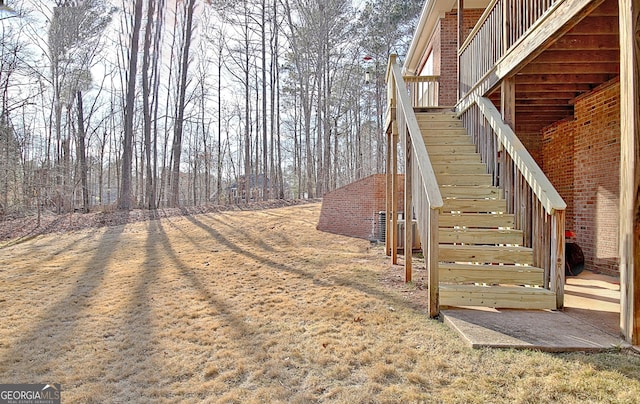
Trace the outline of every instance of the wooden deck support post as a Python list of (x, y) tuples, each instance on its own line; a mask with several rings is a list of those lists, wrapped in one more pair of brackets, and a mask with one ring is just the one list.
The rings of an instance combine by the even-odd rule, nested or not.
[(621, 288), (621, 332), (627, 341), (635, 345), (640, 345), (640, 266), (640, 241), (640, 45), (640, 0), (619, 0), (620, 58), (621, 122), (621, 155), (619, 236)]
[(510, 126), (513, 131), (515, 131), (516, 113), (516, 88), (515, 77), (516, 76), (504, 79), (501, 84), (501, 113), (503, 121)]
[[(412, 140), (409, 134), (404, 134), (405, 144), (405, 172), (404, 195), (404, 245), (405, 267), (405, 282), (410, 283), (412, 280), (412, 269), (413, 225), (412, 194), (412, 175), (413, 165)], [(403, 132), (407, 132), (407, 128), (402, 128)]]
[(397, 121), (394, 121), (392, 125), (391, 148), (392, 149), (391, 156), (392, 188), (391, 223), (391, 249), (392, 265), (398, 265), (398, 204), (399, 200), (398, 185), (398, 155), (397, 151), (398, 143), (398, 128)]

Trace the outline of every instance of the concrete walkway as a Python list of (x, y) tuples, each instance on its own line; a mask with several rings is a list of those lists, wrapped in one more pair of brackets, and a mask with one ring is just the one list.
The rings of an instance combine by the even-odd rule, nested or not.
[(619, 310), (620, 288), (617, 278), (610, 277), (585, 271), (577, 277), (567, 278), (565, 289), (565, 311), (531, 310), (516, 310), (477, 308), (453, 308), (442, 311), (443, 320), (474, 348), (489, 347), (500, 348), (535, 349), (552, 352), (581, 351), (595, 351), (630, 347), (619, 335)]

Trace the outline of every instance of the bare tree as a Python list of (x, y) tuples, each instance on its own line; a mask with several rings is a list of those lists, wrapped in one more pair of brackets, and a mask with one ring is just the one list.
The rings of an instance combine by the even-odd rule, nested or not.
[(143, 9), (143, 4), (142, 0), (135, 0), (133, 19), (133, 25), (131, 33), (126, 94), (125, 102), (124, 121), (124, 133), (122, 159), (122, 177), (121, 186), (118, 203), (118, 208), (127, 211), (131, 209), (132, 187), (131, 176), (133, 152), (134, 120), (134, 112), (137, 72), (139, 41)]
[(173, 165), (172, 170), (171, 193), (170, 206), (175, 207), (179, 206), (180, 202), (180, 188), (179, 184), (182, 147), (182, 139), (183, 133), (185, 101), (189, 62), (189, 53), (191, 44), (193, 29), (193, 15), (195, 4), (195, 0), (186, 0), (184, 7), (186, 21), (184, 26), (182, 50), (180, 58), (180, 79), (178, 85), (178, 89), (179, 95), (176, 107), (177, 113), (174, 129), (172, 152)]

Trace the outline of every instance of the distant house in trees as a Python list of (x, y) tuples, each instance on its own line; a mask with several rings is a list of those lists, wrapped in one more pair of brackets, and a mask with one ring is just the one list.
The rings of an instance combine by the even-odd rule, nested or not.
[[(636, 0), (427, 0), (409, 51), (401, 67), (392, 56), (388, 70), (389, 102), (386, 122), (389, 156), (387, 165), (389, 197), (387, 201), (388, 254), (396, 261), (394, 221), (401, 204), (415, 212), (430, 279), (429, 314), (436, 316), (440, 306), (476, 306), (559, 309), (563, 307), (565, 229), (573, 231), (584, 252), (587, 269), (621, 276), (621, 332), (629, 342), (640, 344), (640, 94), (640, 2)], [(398, 147), (403, 148), (406, 168), (404, 202), (391, 192), (397, 181)], [(405, 264), (410, 278), (411, 257)]]
[(237, 202), (257, 201), (261, 196), (266, 182), (266, 188), (270, 190), (271, 184), (269, 178), (262, 174), (256, 175), (252, 174), (248, 176), (243, 175), (238, 178), (238, 181), (227, 187), (227, 190), (229, 201)]

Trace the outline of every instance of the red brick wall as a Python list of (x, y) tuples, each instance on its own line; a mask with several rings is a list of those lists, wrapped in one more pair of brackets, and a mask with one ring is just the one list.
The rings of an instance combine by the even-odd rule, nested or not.
[[(575, 101), (574, 121), (559, 123), (545, 129), (543, 133), (544, 167), (554, 185), (558, 187), (566, 202), (573, 207), (568, 211), (567, 229), (577, 232), (577, 242), (582, 248), (585, 255), (586, 268), (611, 274), (618, 274), (618, 224), (620, 141), (620, 89), (618, 81), (614, 81)], [(573, 167), (564, 169), (563, 155), (573, 154)], [(573, 170), (573, 178), (571, 181), (571, 170)], [(573, 151), (569, 151), (573, 142)]]
[(543, 163), (543, 153), (542, 148), (543, 138), (540, 132), (535, 133), (533, 132), (516, 132), (518, 137), (525, 147), (529, 153), (534, 159), (538, 165), (542, 167)]
[[(332, 233), (367, 239), (378, 239), (379, 231), (379, 211), (386, 211), (386, 176), (382, 174), (375, 174), (325, 194), (323, 198), (320, 218), (316, 229)], [(403, 188), (404, 175), (398, 175), (398, 188), (400, 201), (404, 199)]]
[[(434, 35), (434, 39), (439, 40), (439, 58), (434, 54), (434, 73), (440, 75), (440, 88), (439, 101), (441, 106), (452, 106), (456, 104), (458, 99), (457, 96), (458, 35), (457, 16), (457, 10), (445, 14), (445, 18), (441, 19), (439, 24), (439, 35)], [(464, 15), (463, 28), (467, 34), (471, 31), (484, 11), (483, 9), (464, 9)], [(434, 52), (436, 52), (437, 45), (434, 40)]]
[(557, 122), (549, 127), (545, 128), (542, 145), (542, 154), (544, 155), (543, 170), (567, 204), (566, 219), (566, 229), (574, 231), (574, 141), (575, 123), (573, 119)]

